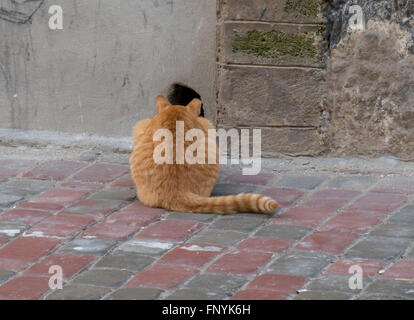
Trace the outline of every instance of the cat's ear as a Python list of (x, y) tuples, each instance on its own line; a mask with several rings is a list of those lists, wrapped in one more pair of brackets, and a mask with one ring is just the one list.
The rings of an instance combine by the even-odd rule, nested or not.
[(172, 104), (170, 104), (170, 103), (165, 97), (161, 96), (157, 96), (156, 99), (156, 110), (158, 114)]
[(194, 115), (198, 117), (199, 115), (200, 117), (202, 102), (198, 99), (196, 98), (192, 100), (187, 106)]

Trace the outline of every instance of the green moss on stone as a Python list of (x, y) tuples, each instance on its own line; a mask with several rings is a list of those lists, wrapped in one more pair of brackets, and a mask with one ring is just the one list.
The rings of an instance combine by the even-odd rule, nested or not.
[(296, 17), (304, 16), (309, 17), (316, 17), (320, 11), (320, 1), (318, 0), (287, 0), (284, 9), (285, 12), (291, 15), (295, 14)]
[(237, 35), (233, 43), (233, 52), (239, 52), (262, 58), (278, 58), (285, 57), (308, 58), (317, 62), (321, 61), (321, 56), (320, 51), (316, 45), (315, 47), (315, 38), (307, 33), (295, 34), (287, 34), (283, 32), (274, 30), (267, 32), (262, 32), (255, 30), (250, 30), (243, 36)]

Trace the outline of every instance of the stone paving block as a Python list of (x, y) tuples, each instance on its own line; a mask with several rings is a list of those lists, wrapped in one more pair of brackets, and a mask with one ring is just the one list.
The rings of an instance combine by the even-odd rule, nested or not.
[(270, 224), (264, 226), (260, 229), (253, 235), (256, 237), (283, 238), (283, 239), (296, 240), (301, 239), (313, 229), (292, 225)]
[(92, 182), (110, 182), (123, 175), (127, 173), (129, 170), (128, 166), (124, 165), (110, 164), (98, 163), (90, 166), (82, 170), (76, 174), (73, 178), (75, 180), (85, 181)]
[(0, 221), (0, 236), (11, 238), (18, 236), (24, 232), (27, 228), (27, 225), (19, 223), (11, 222), (6, 222)]
[[(323, 275), (317, 279), (311, 280), (309, 284), (306, 287), (306, 289), (314, 291), (319, 291), (326, 292), (333, 291), (344, 292), (352, 294), (359, 294), (362, 289), (351, 289), (349, 285), (349, 280), (352, 275), (338, 275), (331, 274), (327, 275)], [(372, 281), (368, 278), (364, 276), (362, 283), (363, 289), (367, 287)]]
[(117, 153), (113, 152), (109, 153), (103, 152), (101, 154), (100, 152), (99, 159), (98, 157), (99, 162), (104, 162), (113, 163), (121, 165), (127, 165), (129, 162), (130, 153)]
[(280, 206), (287, 206), (291, 205), (303, 195), (303, 194), (304, 193), (299, 190), (290, 188), (270, 188), (272, 189), (267, 189), (261, 192), (263, 195), (268, 196), (275, 200), (279, 203)]
[(269, 183), (275, 176), (274, 174), (270, 173), (259, 173), (256, 175), (244, 175), (241, 173), (235, 173), (228, 175), (226, 179), (231, 183), (238, 183), (242, 184), (244, 183), (248, 184), (261, 185), (265, 185)]
[(411, 248), (407, 254), (407, 257), (414, 258), (414, 247), (412, 248)]
[(16, 206), (16, 209), (20, 209), (39, 210), (46, 211), (51, 213), (55, 213), (64, 207), (62, 206), (64, 205), (57, 203), (53, 203), (37, 202), (33, 202), (27, 201), (29, 202), (23, 202)]
[(353, 295), (349, 293), (330, 291), (329, 292), (325, 291), (320, 291), (310, 290), (301, 293), (293, 297), (293, 300), (349, 300)]
[(238, 291), (235, 295), (230, 298), (230, 300), (285, 300), (287, 296), (287, 294), (279, 291), (263, 290), (257, 289), (245, 289), (247, 290), (242, 290)]
[(129, 173), (115, 180), (111, 185), (111, 187), (122, 187), (135, 188), (135, 184), (130, 174)]
[(348, 176), (344, 177), (340, 176), (334, 178), (328, 182), (327, 182), (325, 186), (329, 188), (354, 189), (359, 190), (365, 190), (370, 186), (374, 184), (377, 180), (377, 178), (373, 176), (361, 176), (351, 175), (353, 176)]
[(85, 190), (79, 190), (60, 188), (56, 188), (45, 192), (30, 199), (30, 202), (45, 203), (56, 203), (64, 205), (77, 201), (86, 196), (90, 192)]
[(404, 207), (400, 210), (400, 211), (393, 215), (389, 220), (390, 223), (398, 223), (414, 225), (414, 205), (408, 205)]
[(56, 160), (51, 160), (53, 161), (48, 161), (41, 164), (23, 175), (23, 177), (27, 178), (43, 180), (62, 180), (66, 178), (80, 169), (87, 164), (79, 162), (72, 161)]
[(402, 256), (405, 250), (409, 247), (410, 243), (409, 239), (401, 239), (387, 238), (374, 236), (370, 236), (366, 238), (355, 244), (350, 248), (349, 248), (345, 254), (346, 257), (356, 257), (368, 259), (372, 259), (391, 260), (396, 258)]
[(35, 165), (32, 160), (30, 160), (5, 159), (7, 160), (0, 160), (0, 178), (9, 178), (17, 176), (19, 174), (28, 170)]
[(0, 237), (0, 247), (3, 243), (7, 242), (8, 239), (4, 237)]
[(299, 250), (314, 251), (321, 251), (332, 254), (338, 254), (344, 251), (346, 247), (350, 246), (358, 237), (358, 235), (353, 233), (347, 232), (339, 232), (331, 230), (332, 231), (317, 231), (308, 236), (294, 247)]
[(49, 290), (48, 278), (42, 277), (25, 276), (21, 276), (13, 279), (0, 286), (0, 299), (9, 300), (27, 300), (38, 299), (45, 293)]
[(153, 240), (137, 239), (132, 239), (121, 244), (117, 249), (118, 250), (122, 251), (148, 255), (153, 255), (157, 256), (162, 254), (171, 249), (174, 245), (173, 243), (169, 242)]
[(208, 214), (210, 213), (204, 214), (195, 213), (177, 212), (169, 212), (167, 218), (166, 216), (167, 219), (176, 220), (186, 220), (193, 221), (206, 222), (210, 222), (217, 218), (220, 215), (214, 214)]
[(163, 211), (151, 208), (142, 210), (138, 209), (143, 205), (137, 206), (139, 205), (132, 205), (128, 206), (117, 212), (113, 213), (108, 216), (101, 222), (88, 228), (84, 233), (83, 236), (91, 236), (105, 238), (113, 238), (123, 240), (143, 227), (159, 219)]
[(413, 286), (414, 284), (414, 259), (407, 258), (405, 259), (401, 259), (396, 262), (388, 269), (386, 271), (382, 276), (384, 278), (407, 279), (411, 279), (413, 282)]
[(102, 153), (101, 151), (93, 150), (88, 150), (84, 152), (77, 156), (76, 160), (88, 162), (93, 162), (98, 159), (98, 158)]
[(348, 275), (352, 274), (349, 271), (351, 267), (357, 265), (361, 267), (363, 272), (363, 276), (372, 277), (378, 274), (378, 272), (385, 266), (384, 262), (375, 260), (357, 259), (344, 259), (337, 261), (331, 265), (329, 267), (324, 273), (327, 274), (339, 274)]
[(309, 190), (314, 189), (320, 185), (325, 181), (326, 177), (322, 176), (313, 176), (293, 175), (286, 175), (277, 180), (277, 184), (278, 186), (291, 188), (308, 189)]
[(186, 280), (197, 272), (197, 269), (181, 266), (164, 265), (160, 264), (155, 264), (146, 269), (138, 274), (128, 282), (125, 286), (127, 288), (133, 288), (144, 287), (164, 289), (172, 289), (177, 287)]
[(2, 284), (11, 278), (15, 275), (16, 275), (16, 272), (15, 272), (8, 270), (0, 270), (0, 284)]
[(315, 207), (313, 206), (307, 207), (306, 204), (303, 204), (298, 207), (291, 208), (279, 215), (270, 220), (273, 223), (285, 223), (292, 224), (305, 227), (315, 227), (320, 224), (322, 220), (331, 215), (335, 213), (335, 209), (331, 207)]
[(337, 210), (347, 204), (362, 193), (359, 191), (353, 190), (331, 189), (320, 190), (315, 192), (312, 196), (310, 200), (308, 200), (301, 204), (301, 206), (308, 207), (319, 207), (330, 208), (334, 211)]
[(4, 208), (8, 207), (12, 205), (16, 202), (23, 199), (23, 197), (19, 196), (15, 196), (13, 195), (0, 193), (0, 207)]
[(382, 213), (387, 214), (391, 212), (400, 206), (407, 199), (405, 195), (398, 194), (376, 193), (370, 193), (355, 201), (349, 208), (349, 210), (355, 210), (368, 211)]
[(29, 225), (33, 225), (51, 216), (51, 213), (46, 211), (39, 210), (23, 209), (13, 209), (7, 211), (0, 215), (0, 221), (7, 221), (17, 223), (25, 224)]
[(0, 269), (6, 270), (17, 271), (21, 271), (27, 267), (29, 263), (29, 262), (16, 259), (8, 258), (0, 258)]
[(85, 255), (59, 254), (54, 253), (54, 254), (48, 256), (38, 262), (25, 271), (24, 274), (25, 275), (50, 277), (49, 268), (52, 266), (57, 265), (61, 267), (64, 279), (67, 279), (71, 277), (75, 274), (87, 267), (94, 259), (94, 257)]
[(242, 250), (236, 250), (231, 252), (224, 255), (218, 259), (212, 264), (208, 267), (207, 272), (214, 273), (228, 273), (240, 275), (251, 275), (255, 274), (271, 259), (272, 255), (271, 253), (261, 252)]
[(218, 196), (222, 196), (233, 195), (241, 193), (254, 193), (257, 187), (252, 185), (234, 184), (223, 183), (221, 184), (216, 184), (213, 189), (211, 195), (213, 197)]
[(183, 288), (184, 289), (179, 289), (175, 291), (166, 298), (168, 300), (220, 300), (226, 297), (225, 296), (225, 295), (217, 293), (211, 292), (206, 292), (202, 290)]
[(409, 300), (409, 298), (400, 296), (396, 296), (379, 294), (362, 294), (355, 300)]
[(94, 194), (91, 198), (94, 199), (112, 200), (133, 201), (137, 198), (136, 190), (133, 188), (110, 188), (112, 189), (108, 189), (100, 191)]
[(152, 264), (156, 260), (153, 257), (129, 252), (125, 252), (118, 250), (114, 252), (105, 256), (96, 264), (95, 264), (94, 268), (105, 268), (122, 269), (129, 270), (134, 272), (143, 270), (143, 269)]
[(374, 226), (380, 222), (381, 217), (377, 215), (370, 212), (349, 211), (345, 211), (333, 217), (324, 223), (320, 230), (328, 231), (326, 230), (333, 230), (347, 232), (351, 232), (359, 234), (362, 234), (368, 231)]
[(381, 293), (382, 295), (393, 296), (401, 296), (413, 300), (414, 298), (414, 289), (413, 282), (407, 281), (398, 280), (390, 279), (379, 279), (370, 284), (364, 292), (364, 294), (376, 294)]
[(90, 224), (94, 221), (90, 218), (78, 216), (60, 216), (52, 216), (44, 220), (26, 232), (25, 235), (41, 236), (68, 237), (72, 236), (86, 228)]
[(163, 291), (158, 289), (150, 288), (122, 288), (112, 293), (107, 297), (106, 296), (106, 300), (154, 300), (158, 298)]
[(83, 254), (90, 255), (88, 254), (102, 255), (111, 249), (118, 241), (111, 239), (90, 239), (78, 238), (66, 243), (59, 248), (58, 252), (65, 252), (77, 254)]
[(95, 269), (91, 269), (83, 272), (73, 280), (74, 285), (79, 283), (105, 287), (119, 287), (125, 283), (134, 273), (124, 270)]
[(67, 181), (60, 183), (61, 188), (62, 187), (68, 189), (83, 190), (91, 192), (100, 190), (101, 189), (104, 187), (104, 184), (100, 183), (87, 183), (76, 181)]
[(333, 262), (335, 258), (332, 256), (324, 253), (318, 252), (313, 252), (299, 251), (295, 250), (291, 251), (280, 257), (266, 268), (265, 271), (267, 273), (282, 274), (294, 275), (299, 276), (310, 277), (314, 277), (320, 273), (324, 268)]
[(248, 284), (247, 289), (266, 290), (275, 291), (283, 293), (288, 294), (295, 292), (303, 286), (306, 280), (306, 278), (302, 276), (298, 276), (282, 274), (263, 274), (258, 277), (252, 281)]
[(195, 267), (201, 267), (216, 256), (221, 253), (224, 248), (220, 246), (214, 246), (206, 244), (187, 243), (178, 247), (177, 247), (170, 251), (159, 260), (158, 263), (170, 264), (175, 265), (183, 265)]
[(202, 274), (195, 276), (185, 287), (202, 290), (208, 293), (215, 293), (219, 295), (228, 297), (233, 296), (236, 291), (249, 281), (248, 279), (242, 276), (226, 274)]
[(401, 238), (414, 239), (414, 225), (404, 224), (389, 223), (385, 223), (377, 226), (370, 232), (371, 235), (378, 236), (397, 238)]
[(237, 249), (242, 250), (264, 251), (265, 252), (280, 253), (289, 247), (292, 242), (293, 241), (285, 239), (263, 238), (250, 238), (241, 242), (237, 247)]
[(191, 238), (191, 242), (198, 243), (219, 244), (217, 245), (228, 246), (234, 244), (247, 237), (247, 234), (234, 231), (229, 231), (219, 230), (207, 228), (201, 231), (196, 235)]
[(178, 242), (183, 241), (202, 228), (203, 224), (198, 222), (177, 220), (164, 220), (155, 223), (147, 227), (138, 233), (134, 238), (142, 238), (153, 239), (168, 240)]
[(46, 298), (46, 300), (97, 300), (101, 298), (111, 289), (102, 287), (85, 285), (77, 284), (71, 284), (69, 285), (64, 285), (62, 289), (56, 289), (51, 292)]
[(29, 237), (20, 237), (8, 243), (0, 249), (0, 258), (13, 259), (28, 262), (34, 261), (50, 252), (59, 242), (59, 240), (51, 238)]
[(251, 232), (263, 223), (268, 220), (268, 217), (263, 215), (250, 216), (238, 215), (232, 215), (228, 216), (224, 216), (220, 217), (209, 226), (214, 229), (227, 230), (237, 231), (244, 232)]
[(12, 195), (19, 197), (26, 197), (38, 194), (45, 191), (51, 189), (53, 186), (53, 182), (46, 181), (32, 180), (26, 179), (24, 180), (8, 181), (0, 184), (0, 193)]
[(59, 214), (68, 215), (72, 214), (91, 217), (97, 220), (102, 218), (106, 215), (117, 209), (125, 203), (121, 201), (111, 200), (102, 200), (90, 199), (86, 199), (78, 202), (70, 206), (69, 208), (66, 208)]

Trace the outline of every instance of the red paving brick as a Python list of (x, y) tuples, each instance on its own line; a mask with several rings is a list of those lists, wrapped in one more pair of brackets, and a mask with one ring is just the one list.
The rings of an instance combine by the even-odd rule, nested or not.
[(49, 279), (44, 277), (25, 276), (21, 276), (13, 279), (0, 286), (0, 299), (19, 300), (29, 300), (36, 299), (40, 298), (43, 294), (49, 290)]
[(302, 287), (306, 280), (306, 278), (302, 276), (298, 276), (281, 274), (263, 274), (252, 281), (248, 284), (247, 289), (266, 290), (275, 291), (283, 293), (288, 294), (295, 292)]
[(64, 279), (65, 278), (69, 278), (76, 273), (83, 269), (94, 260), (94, 257), (85, 255), (63, 254), (53, 254), (36, 263), (26, 271), (24, 273), (25, 276), (31, 275), (40, 276), (50, 277), (49, 268), (54, 265), (59, 265), (62, 269)]
[(104, 186), (104, 184), (98, 183), (85, 183), (77, 181), (67, 181), (69, 182), (64, 182), (60, 184), (60, 186), (65, 188), (70, 189), (83, 190), (91, 192), (93, 191), (97, 191), (103, 188)]
[(28, 264), (29, 263), (21, 260), (20, 260), (4, 258), (0, 258), (0, 270), (7, 270), (16, 271), (20, 271), (26, 268)]
[(338, 254), (340, 253), (358, 238), (357, 234), (347, 232), (329, 231), (318, 231), (308, 236), (298, 244), (297, 244), (295, 248), (300, 250), (315, 251), (321, 251), (326, 252), (332, 254)]
[(357, 197), (361, 193), (359, 191), (336, 189), (327, 189), (318, 191), (312, 196), (310, 200), (306, 201), (302, 206), (311, 207), (321, 207), (330, 208), (334, 211), (337, 210), (347, 204), (352, 200)]
[(272, 219), (272, 222), (279, 223), (284, 222), (301, 226), (309, 227), (313, 227), (317, 225), (325, 218), (329, 215), (334, 213), (335, 209), (328, 207), (306, 207), (302, 206), (292, 208)]
[(63, 205), (58, 203), (54, 203), (36, 202), (32, 202), (28, 201), (30, 202), (25, 202), (20, 204), (15, 208), (18, 209), (22, 209), (41, 210), (51, 212), (56, 212), (63, 208)]
[(232, 300), (285, 300), (288, 294), (284, 293), (275, 291), (264, 290), (250, 289), (246, 289), (248, 290), (243, 290), (239, 291), (229, 299)]
[(214, 245), (204, 244), (191, 243), (187, 243), (179, 247), (175, 248), (162, 257), (159, 261), (159, 263), (178, 265), (183, 265), (196, 267), (200, 267), (212, 259), (219, 254), (220, 254), (224, 247)]
[(56, 160), (52, 160), (54, 161), (49, 161), (45, 162), (31, 170), (23, 175), (23, 177), (27, 178), (45, 180), (62, 180), (69, 176), (73, 174), (80, 169), (86, 165), (80, 162), (70, 161)]
[(111, 185), (113, 187), (135, 187), (135, 184), (130, 175), (131, 174), (128, 174), (121, 177), (114, 181)]
[(363, 276), (374, 277), (384, 266), (384, 262), (375, 260), (359, 259), (348, 259), (342, 260), (337, 261), (328, 267), (328, 269), (323, 273), (328, 274), (350, 274), (349, 271), (350, 267), (354, 265), (358, 265), (362, 268), (363, 272)]
[(93, 165), (82, 170), (76, 174), (73, 178), (75, 180), (94, 182), (110, 182), (119, 177), (127, 173), (129, 170), (128, 166), (123, 165), (111, 164), (93, 164)]
[(245, 240), (238, 245), (236, 249), (243, 250), (241, 249), (247, 250), (260, 251), (276, 253), (279, 253), (285, 250), (293, 241), (285, 239), (267, 238), (251, 238)]
[(348, 211), (341, 213), (330, 219), (321, 227), (321, 230), (326, 230), (347, 231), (361, 234), (366, 232), (369, 230), (379, 222), (381, 218), (375, 214), (368, 212)]
[(182, 241), (184, 240), (195, 232), (202, 228), (203, 224), (198, 222), (177, 220), (164, 220), (153, 224), (149, 226), (137, 234), (135, 238), (146, 238), (167, 240), (176, 241)]
[(290, 188), (273, 188), (262, 191), (262, 194), (270, 197), (274, 199), (282, 206), (288, 206), (292, 204), (297, 200), (303, 195), (303, 192), (299, 190)]
[(171, 289), (177, 287), (187, 279), (193, 275), (198, 271), (193, 268), (181, 266), (155, 264), (141, 272), (129, 281), (125, 286), (127, 288), (133, 288), (144, 287), (166, 289)]
[(207, 272), (216, 273), (229, 273), (243, 275), (248, 275), (257, 273), (259, 269), (269, 261), (272, 257), (272, 253), (252, 251), (246, 250), (237, 250), (224, 255), (221, 257), (212, 264), (207, 270)]
[(35, 197), (30, 199), (30, 202), (45, 203), (55, 203), (65, 205), (76, 201), (86, 196), (89, 192), (85, 190), (77, 190), (62, 188), (57, 188), (45, 192)]
[(36, 164), (32, 162), (34, 161), (24, 160), (0, 160), (0, 179), (2, 179), (14, 177), (21, 173), (26, 171), (28, 170)]
[(369, 193), (354, 202), (349, 208), (349, 210), (360, 211), (369, 211), (371, 212), (388, 214), (398, 207), (407, 199), (406, 196), (400, 194), (382, 193)]
[(382, 276), (385, 278), (408, 279), (414, 279), (414, 258), (407, 258), (396, 261)]
[(4, 246), (0, 249), (0, 258), (19, 260), (23, 261), (28, 262), (34, 261), (51, 251), (60, 241), (56, 239), (49, 238), (31, 237), (22, 237), (14, 240), (10, 242)]
[(133, 204), (117, 212), (111, 214), (105, 218), (102, 222), (87, 229), (83, 234), (83, 236), (92, 236), (105, 238), (124, 239), (141, 228), (159, 219), (164, 210), (148, 208), (137, 204)]
[(26, 232), (27, 235), (45, 236), (68, 237), (74, 235), (79, 232), (83, 229), (94, 220), (90, 218), (77, 216), (60, 216), (53, 216), (46, 219), (39, 223), (33, 228)]
[(244, 175), (241, 173), (235, 173), (228, 176), (227, 179), (230, 182), (243, 183), (261, 185), (265, 185), (272, 179), (273, 179), (274, 175), (270, 173), (260, 173), (256, 175)]
[(1, 216), (0, 214), (0, 221), (21, 222), (25, 224), (33, 225), (41, 221), (50, 216), (51, 216), (51, 213), (49, 212), (39, 210), (21, 209), (15, 209), (4, 212)]

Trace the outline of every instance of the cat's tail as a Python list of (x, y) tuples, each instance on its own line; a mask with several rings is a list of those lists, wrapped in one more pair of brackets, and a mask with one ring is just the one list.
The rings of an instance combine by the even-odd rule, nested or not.
[(191, 193), (181, 198), (179, 210), (184, 211), (203, 213), (209, 213), (228, 214), (242, 212), (252, 212), (269, 213), (275, 211), (278, 207), (278, 203), (274, 200), (261, 194), (240, 194), (227, 196), (211, 197), (201, 197), (195, 194)]

